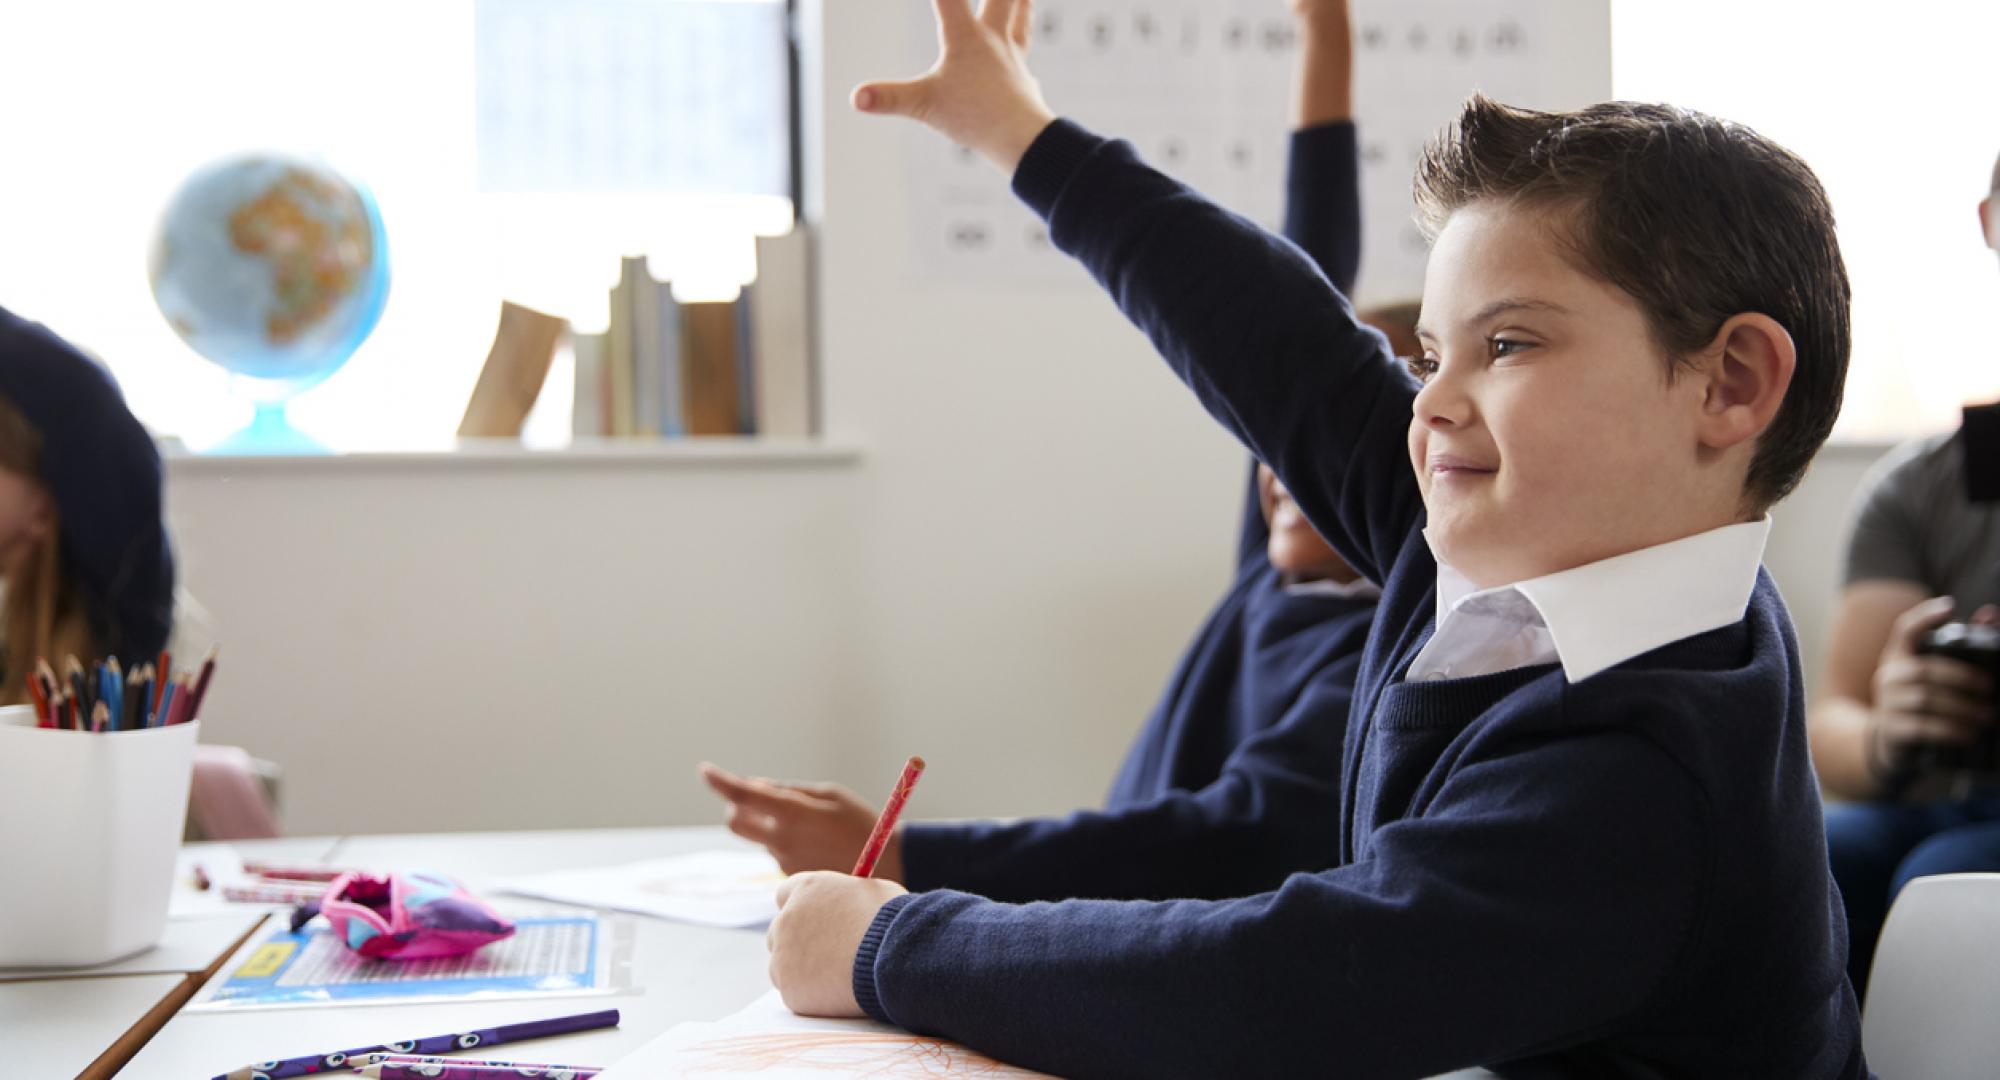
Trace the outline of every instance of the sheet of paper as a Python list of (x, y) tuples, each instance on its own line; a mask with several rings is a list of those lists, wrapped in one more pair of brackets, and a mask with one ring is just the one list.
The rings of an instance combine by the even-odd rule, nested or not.
[(738, 1013), (719, 1022), (678, 1025), (601, 1074), (600, 1080), (656, 1080), (663, 1077), (686, 1077), (756, 1075), (767, 1080), (863, 1075), (876, 1080), (928, 1080), (941, 1077), (1030, 1078), (1048, 1075), (1005, 1064), (949, 1041), (916, 1035), (869, 1020), (825, 1020), (792, 1015), (774, 990)]
[(500, 891), (572, 904), (644, 914), (705, 926), (724, 928), (752, 928), (767, 925), (776, 913), (775, 893), (784, 876), (773, 859), (761, 851), (717, 851), (690, 854), (601, 868), (550, 872), (503, 880), (495, 885)]
[(281, 921), (241, 950), (187, 1007), (188, 1012), (259, 1008), (551, 996), (605, 992), (615, 989), (624, 964), (613, 953), (615, 929), (593, 912), (522, 918), (510, 912), (518, 932), (461, 957), (410, 961), (364, 959), (343, 946), (320, 919), (293, 933)]

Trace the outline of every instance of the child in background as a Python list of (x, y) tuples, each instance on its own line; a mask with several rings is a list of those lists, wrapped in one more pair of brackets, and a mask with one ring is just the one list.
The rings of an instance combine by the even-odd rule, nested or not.
[[(1099, 897), (1234, 896), (1274, 886), (1293, 870), (1327, 866), (1335, 853), (1339, 753), (1351, 683), (1379, 590), (1353, 572), (1310, 526), (1270, 469), (1253, 465), (1234, 584), (1193, 641), (1121, 768), (1103, 812), (1007, 823), (908, 824), (894, 833), (875, 874), (920, 889), (950, 887), (1011, 900)], [(1342, 291), (1350, 290), (1359, 260), (1358, 150), (1352, 115), (1351, 38), (1346, 0), (1331, 0), (1302, 9), (1297, 111), (1288, 164), (1286, 232)], [(791, 785), (739, 778), (705, 763), (701, 775), (730, 804), (729, 825), (737, 834), (766, 845), (785, 871), (850, 868), (874, 823), (877, 809), (839, 785)]]
[(27, 676), (39, 656), (56, 663), (73, 654), (86, 665), (112, 655), (131, 665), (154, 658), (166, 644), (174, 613), (174, 560), (163, 522), (161, 463), (151, 438), (127, 408), (115, 382), (103, 368), (46, 328), (0, 309), (0, 581), (0, 704), (28, 701)]
[(1805, 732), (1802, 677), (1788, 614), (1760, 563), (1771, 505), (1792, 488), (1835, 421), (1849, 348), (1849, 290), (1823, 189), (1801, 160), (1752, 131), (1675, 108), (1612, 102), (1561, 115), (1511, 109), (1475, 96), (1425, 153), (1415, 191), (1432, 244), (1423, 298), (1422, 353), (1403, 368), (1298, 252), (1047, 109), (1025, 62), (1027, 3), (937, 1), (943, 57), (920, 79), (858, 87), (859, 109), (914, 117), (992, 161), (1141, 328), (1211, 413), (1274, 470), (1348, 564), (1384, 587), (1346, 726), (1338, 862), (1246, 899), (1015, 904), (816, 871), (786, 881), (769, 937), (772, 980), (795, 1012), (873, 1017), (1067, 1076), (1426, 1075), (1482, 1064), (1509, 1075), (1857, 1078), (1867, 1075)]

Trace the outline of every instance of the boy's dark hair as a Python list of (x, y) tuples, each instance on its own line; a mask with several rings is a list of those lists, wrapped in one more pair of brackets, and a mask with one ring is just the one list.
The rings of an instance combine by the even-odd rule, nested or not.
[(1457, 208), (1492, 198), (1565, 214), (1569, 240), (1583, 268), (1636, 298), (1659, 345), (1676, 365), (1708, 345), (1727, 318), (1749, 311), (1768, 315), (1791, 333), (1797, 352), (1796, 370), (1778, 412), (1759, 440), (1746, 480), (1745, 496), (1760, 511), (1794, 488), (1839, 415), (1850, 348), (1850, 288), (1825, 191), (1801, 159), (1748, 128), (1670, 106), (1611, 101), (1564, 114), (1511, 108), (1475, 94), (1454, 123), (1430, 142), (1416, 170), (1415, 194), (1419, 224), (1433, 240)]

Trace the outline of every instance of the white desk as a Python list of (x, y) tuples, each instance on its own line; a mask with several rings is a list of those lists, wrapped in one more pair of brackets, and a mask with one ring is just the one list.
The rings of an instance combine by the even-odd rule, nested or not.
[[(236, 945), (262, 921), (262, 913), (222, 907), (201, 917), (170, 919), (159, 945), (133, 957), (89, 968), (0, 969), (0, 1069), (7, 1075), (29, 1077), (112, 1076), (125, 1058), (169, 1019)], [(316, 860), (332, 852), (336, 839), (321, 837), (231, 844), (245, 856), (298, 861)], [(177, 894), (187, 887), (177, 881)]]
[(8, 1075), (39, 1078), (74, 1077), (82, 1073), (190, 978), (184, 974), (155, 974), (0, 983), (0, 1044), (5, 1046), (5, 1070)]
[[(140, 1079), (211, 1077), (253, 1061), (294, 1056), (601, 1008), (618, 1008), (622, 1015), (620, 1028), (525, 1044), (525, 1059), (608, 1065), (678, 1022), (719, 1019), (739, 1009), (769, 989), (762, 931), (714, 930), (635, 916), (631, 991), (614, 995), (482, 1003), (334, 1007), (213, 1013), (180, 1013), (151, 1040), (121, 1075)], [(503, 875), (602, 865), (741, 844), (719, 828), (697, 829), (636, 829), (355, 838), (342, 843), (334, 857), (341, 864), (397, 869), (432, 869), (458, 877), (478, 891), (483, 881)]]
[[(498, 1049), (495, 1056), (608, 1066), (678, 1022), (721, 1019), (769, 990), (763, 932), (707, 929), (636, 916), (631, 990), (616, 995), (486, 1003), (364, 1006), (180, 1014), (172, 1018), (119, 1075), (142, 1080), (201, 1080), (258, 1060), (296, 1056), (600, 1008), (619, 1008), (621, 1027)], [(743, 844), (718, 828), (693, 829), (623, 829), (492, 834), (450, 834), (351, 838), (341, 843), (332, 858), (341, 864), (391, 869), (433, 869), (459, 878), (477, 890), (485, 880), (513, 874), (602, 865)], [(1490, 1077), (1483, 1071), (1468, 1071), (1452, 1078)]]

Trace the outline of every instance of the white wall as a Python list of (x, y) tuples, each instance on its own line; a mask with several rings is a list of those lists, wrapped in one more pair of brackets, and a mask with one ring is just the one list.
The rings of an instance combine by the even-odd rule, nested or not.
[[(1185, 642), (1226, 583), (1244, 461), (1080, 272), (1068, 290), (1003, 298), (926, 282), (909, 259), (897, 147), (921, 132), (845, 110), (845, 89), (865, 77), (906, 74), (905, 35), (849, 27), (824, 68), (809, 63), (808, 87), (832, 93), (831, 108), (808, 102), (809, 161), (836, 161), (807, 206), (820, 223), (825, 418), (833, 444), (858, 448), (853, 458), (720, 461), (672, 456), (268, 461), (174, 460), (169, 495), (188, 586), (212, 612), (226, 657), (208, 706), (208, 741), (237, 743), (285, 765), (285, 821), (291, 832), (398, 831), (712, 821), (715, 807), (691, 776), (699, 758), (783, 776), (837, 778), (876, 798), (906, 754), (924, 753), (932, 767), (912, 811), (926, 816), (1042, 812), (1094, 801)], [(1840, 510), (1871, 450), (1831, 455), (1781, 514), (1769, 559), (1813, 646), (1829, 592)], [(887, 4), (842, 8), (880, 19)]]
[(211, 741), (237, 742), (286, 766), (286, 824), (295, 833), (710, 821), (715, 810), (690, 771), (701, 756), (770, 774), (839, 778), (874, 796), (911, 752), (932, 762), (916, 811), (955, 814), (1049, 811), (1100, 798), (1115, 761), (1189, 635), (1227, 581), (1244, 461), (1088, 281), (1017, 304), (927, 284), (908, 261), (897, 170), (856, 164), (892, 160), (907, 127), (849, 113), (844, 88), (907, 67), (907, 35), (857, 33), (810, 85), (836, 87), (833, 109), (807, 108), (815, 146), (844, 163), (809, 201), (820, 220), (825, 416), (832, 441), (861, 448), (855, 462), (723, 466), (665, 461), (175, 461), (169, 492), (190, 588), (213, 613), (227, 658), (209, 705)]

